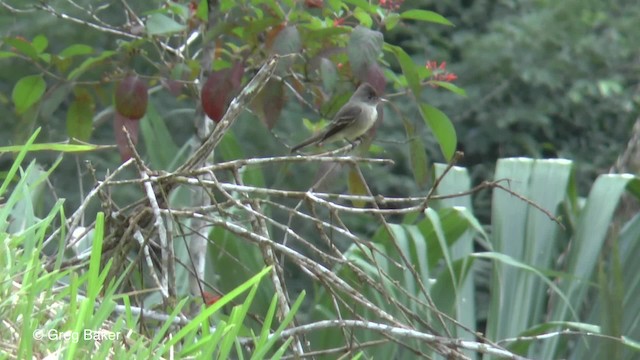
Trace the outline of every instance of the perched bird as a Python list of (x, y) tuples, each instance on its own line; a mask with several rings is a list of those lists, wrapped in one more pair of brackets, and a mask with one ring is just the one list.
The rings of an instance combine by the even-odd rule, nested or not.
[(359, 86), (350, 99), (336, 114), (334, 118), (323, 130), (294, 146), (291, 150), (292, 153), (302, 148), (312, 144), (322, 145), (326, 143), (342, 140), (346, 140), (351, 142), (357, 139), (367, 132), (375, 123), (378, 117), (377, 106), (380, 102), (388, 101), (378, 96), (374, 88), (368, 83), (364, 83)]

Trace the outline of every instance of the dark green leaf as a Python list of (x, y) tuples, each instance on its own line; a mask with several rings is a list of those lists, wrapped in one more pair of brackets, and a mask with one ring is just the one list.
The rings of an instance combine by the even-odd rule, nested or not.
[(413, 9), (404, 12), (400, 14), (400, 18), (407, 19), (416, 20), (437, 23), (452, 26), (453, 24), (445, 18), (439, 14), (431, 11), (417, 9)]
[(21, 78), (16, 84), (12, 93), (12, 99), (16, 107), (17, 113), (21, 114), (37, 102), (38, 102), (44, 93), (46, 88), (46, 84), (42, 76), (43, 75), (32, 75)]
[(89, 95), (77, 97), (73, 103), (72, 102), (68, 109), (66, 122), (68, 135), (69, 137), (78, 139), (86, 142), (90, 139), (93, 127), (94, 103)]
[(384, 42), (382, 33), (361, 26), (357, 26), (352, 32), (347, 47), (347, 52), (352, 71), (357, 77), (362, 77), (367, 70), (370, 64), (377, 62), (377, 60), (381, 53), (383, 44)]
[(297, 27), (293, 26), (288, 26), (279, 31), (274, 40), (272, 51), (273, 51), (273, 54), (281, 55), (285, 55), (298, 53), (301, 49), (302, 45), (300, 35)]
[(155, 108), (151, 102), (147, 109), (146, 120), (140, 123), (140, 128), (151, 164), (155, 169), (170, 170), (169, 165), (173, 162), (175, 157), (179, 154), (179, 150), (172, 138), (170, 132), (166, 126), (165, 121)]
[(428, 177), (428, 168), (427, 164), (428, 160), (424, 146), (420, 138), (415, 135), (415, 128), (411, 122), (407, 120), (404, 120), (405, 131), (409, 140), (410, 161), (415, 181), (422, 188), (427, 185)]
[(40, 106), (40, 116), (44, 119), (48, 119), (59, 107), (67, 98), (72, 89), (72, 85), (69, 83), (64, 83), (60, 84), (56, 84), (50, 87), (49, 88), (42, 98)]
[(436, 108), (427, 104), (421, 103), (419, 107), (424, 120), (428, 124), (440, 146), (442, 152), (446, 160), (451, 160), (456, 150), (457, 144), (457, 138), (454, 126), (448, 117), (443, 112)]
[(320, 61), (320, 72), (323, 85), (325, 91), (330, 92), (334, 87), (338, 79), (338, 75), (337, 70), (335, 65), (332, 61), (328, 59), (323, 57)]

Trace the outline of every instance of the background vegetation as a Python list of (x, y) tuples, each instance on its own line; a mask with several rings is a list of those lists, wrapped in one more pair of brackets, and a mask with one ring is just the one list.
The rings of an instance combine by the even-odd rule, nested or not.
[[(640, 8), (636, 1), (567, 0), (563, 1), (310, 1), (191, 1), (105, 2), (61, 0), (29, 3), (2, 0), (0, 4), (0, 91), (2, 172), (0, 317), (5, 324), (0, 349), (6, 357), (23, 358), (59, 354), (65, 357), (252, 357), (385, 358), (448, 357), (607, 358), (634, 359), (639, 352), (640, 277), (633, 264), (640, 254), (640, 217), (637, 211), (640, 125), (638, 120), (640, 40), (635, 35)], [(369, 81), (392, 100), (376, 130), (346, 158), (289, 155), (288, 147), (324, 124), (361, 81)], [(150, 93), (142, 120), (129, 120), (115, 104), (122, 79), (135, 71)], [(84, 328), (122, 336), (101, 341), (38, 337), (43, 334), (80, 334)], [(126, 135), (117, 124), (126, 125), (141, 157), (132, 159)], [(148, 92), (136, 90), (124, 97), (139, 105)]]

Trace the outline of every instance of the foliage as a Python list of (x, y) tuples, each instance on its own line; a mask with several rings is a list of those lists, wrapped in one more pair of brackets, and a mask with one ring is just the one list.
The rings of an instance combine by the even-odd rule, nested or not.
[[(1, 88), (15, 120), (14, 142), (27, 145), (0, 147), (0, 151), (19, 152), (0, 190), (10, 195), (0, 209), (6, 279), (1, 284), (0, 312), (15, 326), (5, 336), (20, 334), (14, 356), (29, 357), (57, 352), (66, 357), (85, 356), (95, 350), (94, 342), (34, 342), (33, 331), (45, 328), (72, 335), (90, 329), (129, 334), (120, 348), (111, 339), (98, 343), (97, 357), (156, 357), (171, 356), (255, 358), (310, 355), (396, 358), (510, 356), (583, 358), (588, 352), (632, 359), (638, 350), (636, 286), (638, 275), (633, 270), (640, 218), (614, 217), (619, 198), (638, 197), (639, 181), (630, 175), (600, 175), (587, 199), (580, 199), (576, 187), (586, 185), (568, 160), (499, 159), (494, 182), (485, 182), (473, 191), (493, 189), (492, 205), (473, 210), (469, 176), (463, 168), (437, 164), (433, 172), (424, 148), (437, 149), (444, 160), (458, 159), (457, 124), (469, 163), (505, 154), (558, 155), (591, 156), (581, 142), (565, 135), (584, 125), (590, 143), (597, 143), (607, 106), (629, 109), (638, 96), (623, 92), (627, 79), (592, 70), (601, 64), (623, 66), (635, 55), (623, 32), (632, 23), (603, 16), (614, 6), (590, 0), (583, 9), (578, 2), (512, 2), (518, 9), (490, 8), (489, 34), (476, 41), (465, 29), (453, 40), (452, 57), (482, 59), (481, 65), (459, 72), (462, 78), (479, 81), (466, 91), (450, 83), (458, 76), (431, 57), (412, 56), (421, 38), (452, 24), (446, 17), (421, 8), (406, 9), (404, 1), (159, 1), (94, 8), (90, 1), (28, 4), (16, 9), (1, 1), (0, 5), (19, 16), (56, 16), (106, 38), (102, 42), (68, 41), (49, 33), (4, 37), (0, 60), (19, 69), (10, 89)], [(329, 118), (345, 103), (355, 84), (366, 81), (397, 100), (362, 141), (326, 155), (276, 156), (285, 146), (318, 126), (304, 116)], [(17, 175), (26, 151), (60, 151), (101, 160), (87, 167), (92, 188), (67, 217), (61, 200), (45, 191), (44, 183), (64, 158), (59, 155), (46, 172), (33, 163)], [(403, 126), (406, 163), (393, 146), (385, 152), (371, 142), (375, 134)], [(434, 87), (481, 102), (455, 106), (441, 93), (425, 102)], [(40, 122), (48, 123), (47, 142), (38, 144), (26, 135)], [(594, 35), (572, 41), (594, 25), (604, 25), (613, 42)], [(104, 164), (117, 158), (114, 148), (78, 142), (116, 143), (123, 162), (119, 167)], [(562, 146), (535, 143), (539, 134), (562, 141)], [(623, 124), (612, 133), (620, 139), (630, 117), (615, 111)], [(86, 212), (90, 205), (100, 209), (92, 224)], [(97, 136), (111, 119), (114, 134)], [(422, 32), (407, 42), (401, 39), (406, 30)], [(499, 74), (504, 80), (499, 87), (486, 79)], [(390, 158), (401, 164), (391, 170), (402, 175), (389, 176)], [(315, 180), (305, 175), (305, 167), (318, 170)], [(576, 21), (564, 21), (579, 8), (583, 11)], [(552, 54), (549, 68), (535, 68)], [(448, 118), (449, 109), (461, 119), (454, 124)], [(597, 99), (597, 112), (584, 105)], [(595, 121), (586, 126), (572, 115)], [(237, 305), (225, 313), (223, 305), (232, 301)], [(573, 67), (575, 56), (589, 60)], [(469, 118), (484, 124), (478, 131)], [(413, 191), (431, 185), (426, 194)], [(608, 156), (593, 162), (602, 167)], [(313, 294), (302, 304), (304, 292)], [(347, 184), (337, 184), (344, 173)]]
[[(279, 335), (292, 320), (304, 296), (301, 294), (292, 310), (275, 332), (268, 332), (274, 319), (276, 299), (271, 299), (271, 306), (259, 335), (251, 339), (243, 338), (247, 313), (253, 302), (259, 283), (269, 270), (265, 269), (219, 299), (212, 306), (203, 307), (200, 314), (189, 322), (178, 316), (182, 308), (190, 304), (198, 306), (196, 300), (185, 298), (178, 302), (171, 316), (156, 317), (157, 313), (147, 310), (144, 317), (141, 309), (131, 306), (130, 295), (116, 293), (117, 282), (106, 283), (107, 274), (113, 262), (101, 263), (104, 235), (104, 214), (100, 213), (96, 219), (95, 228), (90, 235), (93, 246), (88, 253), (89, 263), (86, 272), (63, 266), (64, 253), (59, 252), (55, 258), (46, 258), (46, 238), (56, 220), (66, 220), (60, 199), (45, 218), (37, 219), (32, 206), (42, 192), (37, 190), (53, 169), (43, 173), (33, 161), (26, 169), (21, 169), (21, 164), (38, 133), (39, 129), (18, 154), (0, 189), (0, 195), (8, 194), (0, 213), (1, 224), (0, 233), (4, 249), (1, 264), (3, 277), (0, 286), (0, 313), (6, 326), (2, 329), (2, 337), (5, 341), (0, 350), (5, 355), (21, 358), (42, 357), (52, 354), (70, 358), (113, 358), (164, 357), (168, 352), (176, 353), (175, 344), (181, 341), (182, 345), (176, 356), (213, 356), (224, 359), (237, 350), (233, 345), (240, 341), (255, 343), (254, 353), (262, 357), (268, 354), (281, 354), (290, 342), (284, 342), (277, 352), (274, 346)], [(160, 330), (153, 337), (135, 330), (141, 318), (153, 318)], [(220, 314), (225, 304), (239, 302), (227, 317)], [(57, 151), (74, 151), (75, 145), (59, 145)], [(50, 244), (61, 249), (64, 244)], [(239, 298), (248, 291), (244, 301)], [(215, 324), (210, 323), (213, 318), (217, 319)]]
[(461, 147), (466, 152), (465, 165), (474, 166), (474, 179), (479, 180), (489, 174), (497, 158), (513, 156), (526, 156), (538, 158), (566, 158), (575, 160), (579, 189), (585, 193), (598, 175), (611, 167), (629, 139), (629, 132), (639, 113), (640, 94), (637, 87), (639, 80), (637, 62), (640, 41), (634, 36), (636, 19), (640, 14), (640, 3), (632, 1), (569, 0), (565, 1), (514, 1), (499, 3), (484, 1), (466, 2), (464, 6), (428, 1), (457, 24), (457, 29), (434, 35), (439, 29), (431, 29), (425, 36), (451, 42), (447, 51), (455, 60), (451, 65), (462, 80), (469, 96), (464, 99), (440, 98), (435, 94), (432, 101), (454, 119)]

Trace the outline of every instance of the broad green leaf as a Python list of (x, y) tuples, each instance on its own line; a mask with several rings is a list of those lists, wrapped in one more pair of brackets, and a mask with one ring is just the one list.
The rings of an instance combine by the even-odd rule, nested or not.
[(169, 165), (173, 162), (175, 157), (179, 154), (179, 150), (171, 136), (170, 132), (166, 126), (165, 122), (153, 105), (150, 103), (147, 109), (146, 117), (148, 121), (141, 122), (141, 131), (147, 151), (146, 151), (151, 160), (151, 166), (155, 169), (170, 170)]
[(38, 52), (30, 42), (21, 38), (9, 37), (11, 38), (5, 38), (4, 41), (7, 45), (14, 47), (17, 51), (27, 56), (33, 60), (38, 60)]
[(22, 114), (33, 105), (38, 102), (44, 93), (46, 88), (46, 84), (42, 76), (43, 75), (32, 75), (21, 78), (16, 84), (12, 93), (12, 99), (15, 105), (18, 114)]
[(66, 122), (68, 135), (69, 137), (78, 139), (85, 142), (90, 139), (93, 128), (93, 119), (95, 107), (93, 100), (89, 94), (85, 92), (85, 95), (79, 96), (71, 103), (67, 112), (67, 118)]
[(98, 56), (92, 57), (87, 59), (70, 73), (67, 77), (67, 79), (72, 80), (76, 78), (86, 71), (94, 65), (118, 53), (114, 51), (105, 51)]
[(400, 16), (396, 13), (392, 13), (384, 19), (385, 28), (388, 30), (392, 30), (398, 23), (400, 19)]
[(457, 147), (457, 137), (454, 126), (447, 116), (440, 110), (428, 104), (421, 103), (419, 108), (424, 120), (430, 128), (439, 144), (445, 159), (450, 160), (452, 159)]
[(394, 54), (396, 58), (400, 65), (402, 71), (406, 79), (407, 83), (413, 94), (416, 99), (420, 99), (421, 90), (421, 86), (417, 68), (416, 69), (416, 65), (411, 58), (401, 47), (385, 44), (385, 47)]
[(400, 18), (407, 19), (416, 20), (430, 22), (452, 26), (453, 24), (445, 18), (439, 14), (434, 12), (425, 10), (417, 9), (411, 9), (400, 14)]
[[(607, 242), (612, 235), (611, 230), (612, 220), (615, 216), (618, 203), (628, 187), (639, 180), (630, 174), (608, 174), (599, 176), (592, 188), (581, 212), (575, 231), (571, 251), (567, 253), (567, 273), (578, 275), (581, 279), (569, 279), (561, 282), (560, 285), (578, 311), (584, 310), (579, 306), (591, 297), (590, 292), (592, 276), (597, 268), (598, 260), (608, 246)], [(559, 301), (554, 308), (551, 318), (555, 320), (570, 320), (569, 305)], [(546, 358), (553, 357), (559, 349), (560, 344), (558, 338), (551, 338), (544, 348), (541, 357)], [(637, 269), (637, 258), (633, 258), (633, 269)]]
[(356, 8), (353, 14), (355, 18), (359, 21), (362, 26), (369, 28), (373, 25), (373, 21), (370, 15), (364, 10), (360, 8)]
[[(557, 255), (557, 244), (549, 239), (554, 239), (560, 227), (538, 209), (505, 191), (498, 190), (493, 192), (492, 207), (492, 244), (495, 251), (517, 262), (538, 270), (544, 277), (532, 275), (532, 271), (517, 271), (506, 262), (495, 263), (491, 285), (494, 290), (494, 294), (491, 299), (486, 333), (492, 338), (502, 338), (516, 336), (526, 329), (542, 320), (548, 299), (547, 295), (549, 280), (556, 276), (547, 272)], [(565, 197), (572, 168), (570, 161), (560, 159), (546, 160), (537, 160), (521, 158), (499, 159), (496, 169), (495, 179), (509, 179), (503, 183), (509, 190), (534, 201), (547, 211), (554, 213)], [(564, 306), (566, 300), (556, 299)]]
[(48, 45), (48, 39), (43, 35), (37, 35), (32, 41), (32, 45), (36, 52), (40, 54), (41, 53), (45, 51)]
[(407, 137), (409, 140), (409, 153), (411, 166), (414, 178), (419, 187), (423, 188), (426, 186), (428, 179), (428, 161), (423, 143), (420, 138), (416, 135), (414, 125), (409, 121), (403, 118), (403, 121)]
[(81, 44), (74, 44), (69, 46), (60, 52), (58, 55), (62, 59), (80, 55), (87, 55), (93, 53), (93, 48), (87, 45)]
[(196, 14), (196, 15), (199, 19), (203, 21), (207, 21), (208, 19), (208, 1), (206, 0), (200, 0), (197, 7)]
[(149, 16), (146, 23), (146, 27), (148, 35), (164, 35), (176, 33), (184, 30), (186, 26), (177, 22), (171, 18), (163, 14), (156, 13)]

